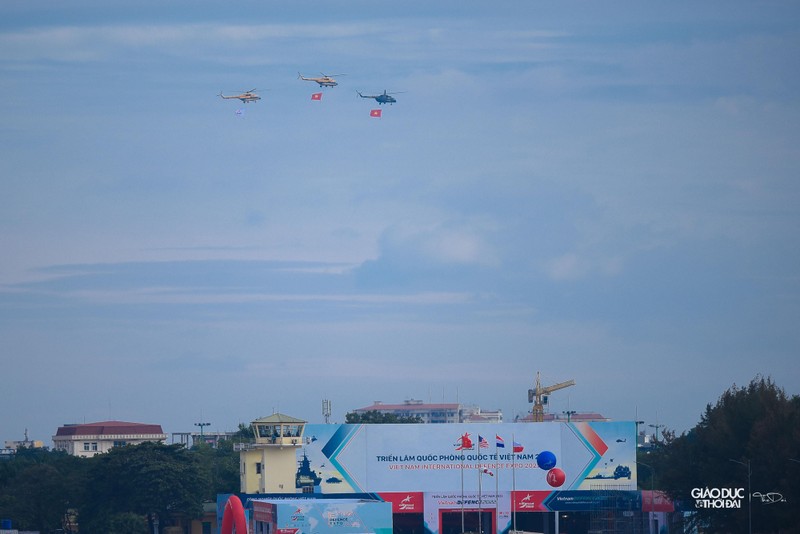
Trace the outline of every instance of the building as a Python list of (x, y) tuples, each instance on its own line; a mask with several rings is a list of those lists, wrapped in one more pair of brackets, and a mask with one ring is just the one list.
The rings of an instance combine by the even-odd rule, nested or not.
[(40, 440), (33, 440), (29, 439), (28, 432), (25, 428), (24, 435), (24, 440), (5, 440), (5, 449), (10, 449), (15, 450), (21, 447), (30, 448), (44, 448), (44, 442)]
[(115, 421), (80, 424), (67, 424), (58, 428), (57, 433), (53, 437), (54, 449), (63, 451), (75, 456), (88, 457), (107, 452), (113, 448), (119, 446), (140, 444), (146, 442), (164, 442), (167, 437), (160, 425)]
[(21, 447), (30, 448), (44, 448), (44, 442), (40, 440), (30, 440), (27, 439), (23, 440), (5, 440), (5, 448), (15, 450)]
[(409, 399), (400, 404), (386, 404), (381, 401), (375, 401), (372, 405), (352, 411), (360, 415), (374, 411), (384, 414), (390, 414), (405, 418), (418, 418), (423, 424), (441, 424), (471, 422), (486, 422), (497, 423), (502, 422), (502, 414), (501, 410), (493, 411), (483, 411), (477, 406), (467, 406), (456, 403), (425, 403), (421, 400)]
[[(571, 422), (575, 423), (582, 422), (608, 422), (611, 420), (601, 414), (594, 412), (585, 412), (569, 411), (571, 412), (561, 414), (549, 413), (545, 413), (543, 417), (543, 422)], [(534, 422), (532, 413), (528, 413), (524, 416), (520, 416), (516, 417), (515, 422)]]
[(240, 450), (240, 485), (242, 493), (301, 493), (306, 486), (313, 490), (314, 483), (320, 483), (313, 476), (298, 469), (297, 450), (303, 445), (305, 421), (282, 414), (277, 413), (252, 421), (256, 443), (244, 445)]
[(4, 448), (0, 449), (0, 460), (6, 460), (14, 458), (18, 449), (22, 447), (25, 448), (44, 448), (44, 442), (40, 440), (33, 440), (29, 439), (27, 429), (25, 429), (24, 436), (24, 440), (5, 440)]
[(238, 433), (234, 432), (173, 432), (171, 436), (172, 443), (179, 443), (189, 448), (204, 444), (216, 449), (221, 441), (230, 439)]
[(460, 422), (465, 423), (502, 423), (503, 419), (502, 410), (483, 410), (478, 406), (462, 406), (459, 411), (460, 415)]

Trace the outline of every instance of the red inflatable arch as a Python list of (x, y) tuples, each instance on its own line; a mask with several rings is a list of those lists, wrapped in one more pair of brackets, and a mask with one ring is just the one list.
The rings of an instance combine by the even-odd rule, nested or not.
[(247, 525), (243, 506), (240, 499), (235, 495), (231, 495), (226, 503), (224, 510), (221, 529), (221, 534), (233, 534), (235, 528), (236, 534), (247, 534)]

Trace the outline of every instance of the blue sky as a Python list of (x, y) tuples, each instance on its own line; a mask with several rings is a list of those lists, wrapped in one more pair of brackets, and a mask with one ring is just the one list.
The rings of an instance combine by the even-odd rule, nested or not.
[[(116, 419), (162, 424), (166, 432), (192, 431), (202, 419), (221, 432), (276, 410), (320, 423), (322, 399), (331, 399), (334, 421), (372, 401), (441, 400), (504, 410), (507, 422), (531, 409), (526, 396), (538, 371), (546, 384), (574, 378), (576, 385), (551, 396), (551, 411), (597, 411), (617, 420), (637, 418), (681, 431), (691, 428), (726, 388), (764, 374), (794, 395), (800, 391), (799, 270), (798, 8), (795, 2), (677, 2), (665, 6), (632, 2), (372, 2), (87, 2), (0, 3), (0, 332), (4, 409), (0, 413), (0, 439), (49, 439), (63, 423)], [(321, 89), (296, 77), (345, 73), (318, 103), (309, 96)], [(399, 92), (379, 120), (368, 115), (378, 105), (358, 95)], [(246, 105), (215, 96), (256, 87), (264, 100)]]

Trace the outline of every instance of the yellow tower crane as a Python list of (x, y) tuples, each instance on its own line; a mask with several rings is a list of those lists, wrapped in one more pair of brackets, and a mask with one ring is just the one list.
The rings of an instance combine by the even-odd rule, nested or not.
[(532, 414), (533, 418), (533, 422), (544, 422), (544, 404), (547, 404), (548, 395), (555, 391), (574, 385), (575, 381), (571, 380), (544, 387), (541, 386), (540, 373), (537, 371), (534, 389), (528, 389), (528, 402), (533, 404)]

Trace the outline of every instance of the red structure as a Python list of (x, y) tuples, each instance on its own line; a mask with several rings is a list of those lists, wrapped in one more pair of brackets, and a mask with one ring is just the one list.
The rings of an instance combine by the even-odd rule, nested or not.
[(247, 534), (247, 528), (246, 519), (243, 506), (241, 500), (235, 495), (231, 495), (226, 503), (224, 510), (221, 528), (221, 534), (232, 534), (236, 531), (236, 534)]

